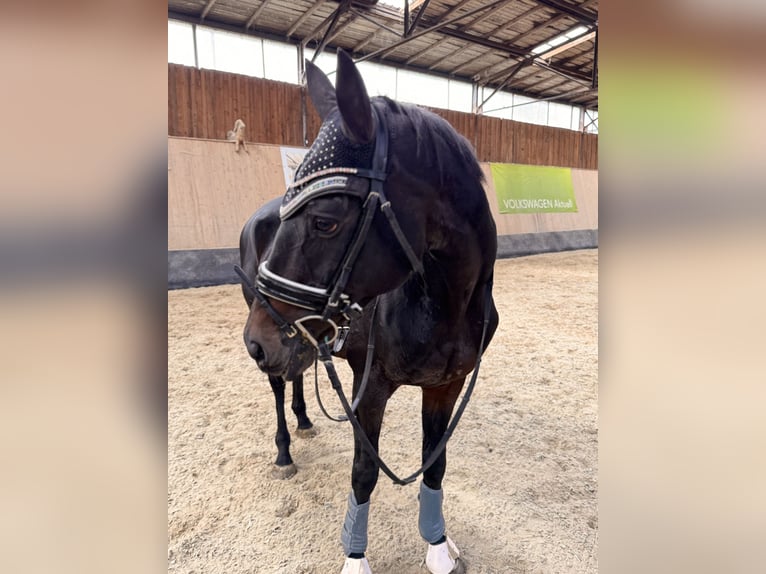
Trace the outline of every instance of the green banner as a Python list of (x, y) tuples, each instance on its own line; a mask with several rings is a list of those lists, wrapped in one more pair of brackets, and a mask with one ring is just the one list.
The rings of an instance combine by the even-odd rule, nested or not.
[(569, 168), (512, 164), (490, 163), (500, 213), (510, 214), (548, 212), (577, 212), (571, 173)]

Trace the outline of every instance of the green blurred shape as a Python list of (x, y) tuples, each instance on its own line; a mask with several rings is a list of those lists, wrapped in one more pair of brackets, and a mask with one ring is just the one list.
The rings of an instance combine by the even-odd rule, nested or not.
[(723, 80), (694, 62), (671, 62), (632, 60), (626, 61), (615, 58), (601, 62), (599, 94), (602, 103), (599, 116), (601, 134), (606, 133), (608, 142), (607, 150), (616, 145), (651, 156), (662, 156), (669, 159), (713, 151), (721, 144), (725, 114), (725, 99), (723, 95)]

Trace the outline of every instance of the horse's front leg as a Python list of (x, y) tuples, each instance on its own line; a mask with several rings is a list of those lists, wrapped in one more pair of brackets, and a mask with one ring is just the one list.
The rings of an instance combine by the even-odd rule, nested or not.
[[(342, 574), (372, 574), (366, 558), (368, 520), (371, 495), (378, 480), (379, 466), (364, 448), (355, 432), (354, 443), (354, 460), (352, 470), (352, 491), (349, 495), (346, 514), (342, 530), (341, 539), (346, 559)], [(357, 417), (362, 428), (377, 452), (380, 433), (386, 404), (392, 392), (383, 380), (370, 380), (368, 389), (357, 410)], [(355, 377), (354, 390), (356, 394), (358, 382)]]
[(302, 438), (310, 438), (315, 436), (317, 432), (306, 413), (306, 406), (304, 398), (303, 375), (300, 375), (292, 381), (292, 390), (293, 390), (291, 407), (297, 419), (298, 425), (296, 431), (296, 435)]
[[(464, 572), (464, 564), (458, 558), (460, 553), (452, 540), (447, 537), (442, 507), (443, 497), (442, 482), (446, 469), (446, 448), (437, 458), (431, 467), (424, 472), (419, 494), (419, 531), (424, 540), (429, 544), (425, 565), (432, 574), (444, 574)], [(464, 378), (451, 381), (447, 387), (423, 389), (422, 402), (422, 425), (423, 431), (422, 460), (424, 464), (437, 447), (447, 428), (455, 403), (464, 384)]]
[(276, 461), (272, 471), (272, 477), (279, 479), (286, 479), (291, 477), (296, 474), (297, 470), (290, 455), (289, 448), (291, 441), (285, 418), (284, 402), (285, 388), (285, 382), (283, 378), (269, 375), (269, 379), (275, 399), (277, 415), (277, 431), (275, 437), (275, 442), (277, 447), (278, 453)]

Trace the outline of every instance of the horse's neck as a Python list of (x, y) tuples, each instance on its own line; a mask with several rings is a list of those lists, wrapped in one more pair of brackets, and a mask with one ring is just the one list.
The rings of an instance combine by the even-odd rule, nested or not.
[[(491, 276), (496, 248), (496, 233), (481, 185), (477, 184), (478, 189), (472, 191), (483, 194), (474, 204), (461, 206), (449, 201), (440, 202), (438, 209), (434, 210), (427, 224), (428, 231), (427, 240), (428, 250), (423, 260), (431, 259), (430, 275), (442, 278), (445, 287), (438, 293), (449, 299), (449, 305), (455, 313), (460, 314), (475, 296), (476, 290), (483, 290), (483, 285)], [(442, 198), (457, 197), (446, 192)], [(462, 192), (469, 193), (469, 189)]]
[(441, 308), (447, 311), (451, 321), (460, 322), (474, 299), (478, 289), (483, 289), (484, 278), (487, 274), (483, 260), (482, 246), (476, 237), (454, 237), (452, 241), (443, 242), (429, 250), (424, 259), (426, 271), (426, 287), (428, 295), (438, 302)]

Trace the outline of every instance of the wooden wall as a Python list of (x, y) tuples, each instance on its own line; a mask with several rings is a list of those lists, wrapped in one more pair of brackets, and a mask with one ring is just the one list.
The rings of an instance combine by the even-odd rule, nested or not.
[(239, 117), (247, 126), (246, 135), (248, 141), (298, 146), (303, 146), (302, 109), (303, 92), (301, 86), (240, 75), (169, 64), (168, 105), (168, 135), (209, 139), (226, 139), (226, 133), (233, 128), (234, 121)]
[(480, 162), (490, 162), (571, 167), (598, 170), (598, 159), (597, 154), (598, 136), (594, 134), (586, 134), (565, 129), (537, 125), (443, 109), (428, 108), (433, 112), (447, 120), (453, 127), (473, 144)]
[[(168, 64), (168, 135), (209, 139), (224, 139), (236, 119), (241, 118), (247, 126), (247, 139), (254, 142), (303, 147), (304, 120), (308, 142), (312, 142), (318, 131), (320, 121), (302, 86), (222, 72)], [(480, 161), (560, 166), (594, 170), (598, 168), (598, 136), (561, 129), (441, 109), (430, 109), (448, 121), (473, 144)]]
[[(169, 250), (229, 248), (237, 247), (241, 227), (254, 211), (270, 199), (281, 196), (286, 190), (279, 145), (248, 144), (249, 153), (236, 153), (231, 142), (168, 137), (168, 246)], [(578, 209), (578, 213), (500, 214), (488, 163), (481, 163), (486, 177), (487, 196), (500, 235), (541, 232), (598, 229), (598, 185), (597, 172), (593, 170), (572, 169), (572, 178)]]

